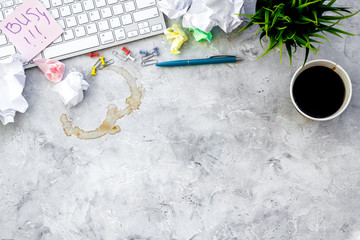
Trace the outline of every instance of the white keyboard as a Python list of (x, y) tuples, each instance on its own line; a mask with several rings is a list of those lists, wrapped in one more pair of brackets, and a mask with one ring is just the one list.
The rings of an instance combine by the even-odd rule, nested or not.
[[(162, 33), (165, 28), (165, 24), (163, 16), (158, 9), (156, 0), (56, 0), (40, 0), (46, 8), (54, 17), (63, 28), (65, 32), (43, 51), (38, 57), (55, 59), (60, 60), (68, 58), (137, 40), (145, 38)], [(13, 12), (17, 5), (21, 4), (24, 0), (0, 0), (0, 21)], [(17, 49), (12, 45), (4, 34), (0, 32), (0, 59), (16, 53)], [(31, 61), (25, 65), (25, 69), (35, 66)]]

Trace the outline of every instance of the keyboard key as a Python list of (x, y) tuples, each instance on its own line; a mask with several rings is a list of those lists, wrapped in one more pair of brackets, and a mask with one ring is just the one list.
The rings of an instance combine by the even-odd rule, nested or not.
[(107, 18), (112, 16), (112, 13), (110, 7), (106, 8), (101, 9), (101, 12), (102, 18)]
[(150, 33), (150, 28), (148, 27), (144, 28), (142, 28), (140, 29), (140, 33), (141, 35), (145, 34)]
[(157, 24), (152, 26), (152, 30), (153, 32), (158, 31), (163, 29), (163, 28), (162, 24)]
[(95, 21), (100, 19), (100, 15), (98, 10), (94, 10), (96, 11), (93, 11), (89, 13), (90, 19), (91, 21)]
[(125, 8), (126, 12), (136, 11), (135, 10), (135, 5), (133, 1), (128, 2), (124, 3)]
[(118, 0), (107, 0), (107, 2), (109, 5), (114, 4), (118, 2)]
[(98, 32), (97, 28), (95, 23), (92, 23), (86, 26), (86, 27), (88, 34), (93, 34)]
[(64, 30), (65, 28), (65, 24), (63, 19), (56, 21), (61, 25)]
[(133, 22), (130, 14), (126, 14), (126, 15), (121, 16), (121, 18), (123, 25), (127, 25), (132, 23)]
[(77, 25), (76, 18), (72, 16), (73, 17), (69, 17), (65, 19), (67, 27), (70, 28)]
[(77, 3), (72, 5), (72, 10), (74, 14), (82, 12), (83, 10), (81, 3)]
[(144, 28), (149, 26), (149, 23), (147, 22), (143, 22), (138, 24), (138, 28)]
[(110, 20), (110, 24), (112, 28), (116, 28), (121, 26), (120, 19), (117, 17), (112, 18)]
[(106, 4), (105, 0), (95, 0), (95, 3), (98, 8), (101, 7), (106, 6)]
[(50, 12), (52, 16), (56, 19), (58, 19), (60, 16), (58, 11), (55, 7), (55, 9), (51, 9)]
[(8, 45), (10, 46), (0, 47), (0, 57), (3, 57), (11, 55), (15, 53), (16, 53), (15, 48), (13, 45)]
[(159, 15), (158, 9), (155, 7), (153, 8), (151, 8), (144, 10), (133, 13), (133, 15), (135, 22), (143, 21), (148, 19), (158, 17)]
[(140, 9), (156, 5), (156, 1), (154, 0), (136, 0), (136, 2), (138, 9)]
[(122, 40), (126, 38), (125, 32), (123, 28), (119, 29), (117, 29), (114, 31), (115, 35), (117, 41)]
[(114, 42), (114, 38), (112, 33), (110, 30), (109, 32), (101, 33), (100, 35), (100, 39), (102, 44), (106, 44)]
[(84, 0), (83, 2), (84, 8), (86, 11), (94, 9), (94, 4), (92, 0)]
[(132, 31), (129, 31), (128, 34), (127, 34), (129, 38), (135, 37), (138, 36), (138, 31), (136, 30)]
[(6, 35), (0, 35), (0, 45), (3, 45), (7, 44), (7, 40), (5, 36)]
[(6, 7), (4, 8), (9, 7), (10, 7), (14, 5), (14, 4), (13, 0), (10, 0), (3, 2), (3, 7)]
[(8, 16), (15, 10), (13, 8), (8, 8), (4, 10), (4, 14), (6, 18)]
[(76, 37), (81, 37), (86, 35), (85, 30), (86, 29), (82, 26), (75, 28), (75, 33)]
[(62, 1), (60, 0), (51, 0), (52, 4), (53, 7), (57, 7), (62, 5)]
[(74, 2), (76, 0), (64, 0), (64, 3), (67, 4)]
[(60, 12), (62, 16), (63, 17), (71, 15), (70, 7), (69, 6), (65, 6), (60, 8)]
[(98, 39), (97, 35), (93, 35), (88, 37), (77, 39), (73, 41), (66, 42), (52, 46), (46, 48), (43, 53), (45, 58), (52, 58), (68, 54), (73, 53), (75, 48), (78, 52), (79, 51), (96, 47), (100, 45), (99, 39)]
[(78, 20), (78, 23), (81, 25), (89, 22), (89, 21), (88, 17), (86, 13), (82, 14), (81, 14), (77, 16)]
[(119, 5), (114, 5), (113, 8), (114, 15), (119, 15), (123, 13), (124, 13), (124, 11), (122, 5), (123, 4), (117, 4)]
[(66, 30), (63, 34), (64, 38), (65, 41), (69, 40), (74, 39), (74, 35), (72, 30), (70, 29)]
[(60, 36), (56, 39), (55, 39), (53, 43), (56, 43), (54, 44), (59, 43), (63, 41), (62, 36)]
[(40, 0), (40, 1), (46, 9), (48, 9), (52, 6), (50, 6), (50, 1), (48, 0)]
[(109, 28), (108, 22), (106, 20), (104, 21), (100, 21), (98, 22), (99, 30), (102, 31), (108, 30)]

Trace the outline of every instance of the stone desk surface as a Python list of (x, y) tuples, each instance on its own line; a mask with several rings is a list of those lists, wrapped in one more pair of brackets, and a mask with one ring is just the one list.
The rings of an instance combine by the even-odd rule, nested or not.
[[(69, 69), (74, 68), (86, 75), (90, 85), (83, 102), (70, 110), (65, 107), (56, 93), (52, 92), (52, 85), (37, 68), (26, 70), (27, 79), (24, 95), (30, 106), (25, 114), (17, 114), (15, 123), (0, 127), (0, 239), (138, 239), (193, 239), (248, 239), (252, 240), (275, 239), (360, 240), (360, 79), (360, 41), (358, 36), (339, 38), (329, 36), (332, 43), (320, 45), (319, 58), (329, 59), (339, 64), (347, 71), (353, 82), (353, 96), (350, 106), (339, 118), (325, 122), (315, 122), (306, 119), (295, 110), (289, 95), (290, 79), (303, 60), (304, 52), (298, 50), (290, 67), (287, 57), (280, 64), (278, 51), (274, 51), (259, 60), (255, 60), (262, 52), (254, 27), (242, 34), (225, 34), (215, 29), (213, 44), (195, 42), (192, 36), (183, 47), (179, 56), (171, 56), (169, 49), (170, 43), (161, 35), (125, 45), (132, 51), (158, 46), (161, 54), (159, 61), (178, 59), (199, 58), (222, 54), (234, 54), (244, 59), (241, 63), (175, 68), (142, 67), (139, 63), (122, 62), (115, 58), (116, 63), (137, 79), (137, 85), (143, 84), (144, 92), (139, 109), (116, 121), (122, 132), (92, 140), (81, 140), (74, 136), (65, 136), (59, 117), (65, 112), (74, 125), (86, 130), (96, 129), (105, 118), (108, 105), (114, 104), (121, 109), (126, 107), (125, 99), (131, 95), (124, 77), (112, 71), (102, 70), (93, 78), (88, 77), (95, 59), (82, 56), (63, 61)], [(345, 30), (360, 34), (360, 14), (345, 22)], [(120, 46), (100, 52), (107, 58), (113, 58), (112, 50), (122, 51)], [(356, 9), (360, 8), (359, 1), (341, 1)]]

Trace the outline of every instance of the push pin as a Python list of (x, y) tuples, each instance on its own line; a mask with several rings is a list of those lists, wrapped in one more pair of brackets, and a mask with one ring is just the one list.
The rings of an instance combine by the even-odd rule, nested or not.
[(106, 65), (106, 63), (104, 59), (106, 58), (103, 57), (99, 57), (100, 62), (101, 60), (101, 65)]
[(161, 55), (160, 54), (158, 48), (159, 47), (155, 47), (154, 49), (153, 47), (153, 54), (157, 56)]
[(90, 52), (89, 55), (91, 58), (94, 57), (98, 57), (99, 55), (99, 53), (95, 52)]
[(128, 56), (127, 54), (127, 59), (129, 59), (133, 62), (135, 62), (136, 59), (132, 56), (129, 54)]
[(146, 50), (140, 50), (139, 53), (144, 55), (146, 56), (150, 53)]
[(96, 67), (94, 66), (93, 65), (91, 75), (95, 76), (96, 74)]
[(127, 54), (125, 55), (129, 55), (131, 51), (127, 49), (124, 47), (121, 49)]

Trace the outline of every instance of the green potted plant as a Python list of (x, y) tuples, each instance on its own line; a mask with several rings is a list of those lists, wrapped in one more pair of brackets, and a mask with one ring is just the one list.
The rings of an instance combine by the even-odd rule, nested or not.
[(304, 64), (306, 63), (310, 50), (315, 54), (319, 51), (314, 45), (316, 43), (323, 43), (322, 40), (325, 40), (330, 43), (327, 37), (326, 33), (330, 33), (342, 38), (341, 34), (357, 36), (337, 28), (340, 20), (349, 18), (357, 14), (360, 10), (352, 14), (347, 7), (338, 7), (332, 6), (337, 0), (258, 0), (256, 6), (256, 12), (252, 15), (239, 15), (250, 18), (249, 23), (237, 32), (238, 34), (253, 25), (258, 24), (260, 28), (255, 35), (261, 32), (259, 37), (261, 42), (265, 36), (270, 42), (266, 50), (259, 58), (264, 56), (276, 47), (280, 48), (280, 61), (282, 61), (282, 50), (284, 43), (290, 60), (290, 64), (292, 64), (292, 56), (298, 47), (305, 48), (305, 57)]

